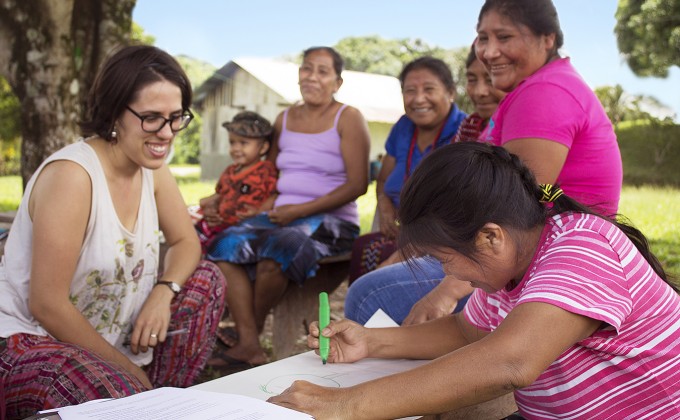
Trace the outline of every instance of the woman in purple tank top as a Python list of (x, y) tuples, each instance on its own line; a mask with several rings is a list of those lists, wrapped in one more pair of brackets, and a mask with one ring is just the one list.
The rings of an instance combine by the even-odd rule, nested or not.
[(320, 258), (347, 252), (359, 232), (359, 221), (355, 199), (366, 192), (368, 184), (368, 161), (370, 141), (366, 121), (358, 110), (336, 101), (334, 95), (342, 84), (343, 60), (334, 49), (326, 47), (316, 47), (305, 50), (299, 72), (299, 84), (303, 101), (280, 113), (275, 122), (274, 140), (268, 159), (275, 161), (280, 172), (272, 210), (258, 215), (224, 231), (215, 241), (208, 254), (209, 258), (217, 263), (229, 282), (227, 305), (235, 323), (239, 341), (230, 348), (219, 352), (208, 362), (215, 367), (235, 365), (258, 365), (266, 362), (266, 356), (258, 341), (266, 316), (283, 295), (291, 280), (298, 285), (315, 276)]

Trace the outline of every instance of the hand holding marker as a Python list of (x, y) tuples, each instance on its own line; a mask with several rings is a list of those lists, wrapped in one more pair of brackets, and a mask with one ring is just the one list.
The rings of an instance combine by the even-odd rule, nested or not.
[(329, 338), (322, 336), (321, 332), (327, 327), (330, 321), (330, 309), (329, 300), (328, 296), (326, 292), (321, 292), (319, 295), (319, 349), (322, 362), (325, 365), (327, 362), (329, 351)]

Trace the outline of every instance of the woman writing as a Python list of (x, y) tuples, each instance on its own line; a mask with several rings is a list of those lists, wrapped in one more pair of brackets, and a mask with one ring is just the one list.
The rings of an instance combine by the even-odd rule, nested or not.
[[(487, 0), (481, 10), (477, 27), (476, 55), (489, 72), (494, 87), (507, 93), (491, 120), (490, 127), (482, 140), (501, 146), (518, 155), (532, 170), (540, 183), (559, 184), (567, 194), (606, 215), (613, 215), (617, 212), (622, 182), (622, 162), (614, 130), (599, 100), (573, 67), (568, 58), (561, 58), (558, 52), (564, 41), (555, 7), (550, 0)], [(376, 290), (369, 301), (377, 301), (386, 307), (419, 304), (406, 322), (422, 321), (449, 314), (459, 299), (457, 281), (446, 278), (442, 282), (441, 269), (436, 262), (425, 260), (415, 278), (403, 263), (391, 268), (390, 276), (402, 279), (408, 292), (400, 294), (398, 301)], [(409, 276), (415, 287), (408, 287)]]
[[(418, 269), (414, 272), (402, 264), (396, 264), (362, 276), (349, 288), (345, 303), (345, 316), (349, 319), (364, 324), (379, 307), (385, 310), (389, 316), (398, 323), (406, 325), (421, 322), (431, 317), (433, 313), (444, 315), (462, 309), (469, 294), (472, 290), (468, 285), (461, 283), (453, 283), (447, 294), (439, 295), (440, 301), (434, 302), (430, 299), (423, 299), (417, 302), (413, 301), (440, 283), (444, 275), (440, 264), (432, 259), (418, 259)], [(477, 141), (488, 128), (488, 123), (505, 93), (494, 88), (489, 75), (482, 63), (477, 59), (473, 45), (466, 60), (466, 92), (473, 104), (475, 112), (464, 118), (453, 138), (453, 142), (470, 141)], [(374, 252), (375, 246), (368, 250)], [(419, 276), (418, 281), (413, 275)]]
[[(212, 262), (199, 263), (200, 247), (182, 198), (165, 160), (176, 133), (190, 123), (191, 85), (178, 63), (168, 54), (150, 45), (121, 48), (102, 65), (89, 94), (87, 119), (80, 125), (86, 138), (67, 146), (47, 159), (29, 181), (6, 245), (4, 259), (0, 269), (0, 370), (8, 418), (25, 418), (37, 410), (80, 403), (98, 398), (126, 396), (158, 386), (190, 386), (199, 375), (212, 349), (216, 329), (223, 310), (224, 278)], [(162, 276), (158, 276), (160, 229), (168, 246)]]
[(404, 182), (426, 154), (438, 147), (451, 142), (466, 114), (460, 111), (455, 104), (456, 89), (450, 69), (446, 63), (436, 58), (425, 56), (412, 61), (405, 66), (399, 76), (401, 84), (405, 115), (393, 126), (385, 146), (387, 153), (383, 159), (376, 185), (377, 205), (377, 217), (380, 228), (379, 232), (368, 234), (359, 238), (354, 242), (350, 271), (350, 281), (374, 269), (384, 261), (387, 264), (396, 262), (396, 258), (389, 258), (396, 250), (394, 240), (398, 231), (396, 223), (396, 210), (399, 206), (399, 196)]
[[(434, 255), (451, 277), (476, 287), (463, 312), (409, 327), (370, 329), (348, 320), (333, 322), (320, 333), (330, 338), (329, 363), (349, 363), (365, 358), (407, 358), (435, 360), (415, 369), (346, 388), (326, 388), (300, 380), (269, 401), (311, 414), (317, 419), (364, 419), (391, 418), (447, 412), (497, 398), (512, 390), (521, 414), (527, 418), (680, 418), (680, 349), (680, 299), (640, 231), (595, 213), (550, 185), (538, 185), (531, 171), (503, 147), (469, 142), (445, 146), (426, 158), (408, 182), (401, 198), (410, 205), (399, 208), (400, 242), (406, 256)], [(309, 347), (318, 348), (318, 323), (311, 325)]]
[(216, 261), (230, 283), (227, 304), (238, 334), (238, 343), (211, 360), (211, 365), (220, 366), (240, 364), (253, 365), (265, 363), (266, 357), (259, 340), (266, 316), (283, 295), (290, 281), (298, 285), (315, 276), (320, 258), (348, 251), (359, 232), (356, 198), (365, 193), (368, 183), (369, 134), (366, 122), (359, 110), (335, 101), (334, 94), (341, 87), (343, 60), (336, 51), (327, 47), (316, 47), (305, 50), (299, 72), (299, 84), (303, 102), (283, 111), (275, 120), (274, 139), (269, 157), (280, 171), (274, 208), (267, 213), (256, 216), (228, 229), (218, 236), (208, 255), (211, 260)]

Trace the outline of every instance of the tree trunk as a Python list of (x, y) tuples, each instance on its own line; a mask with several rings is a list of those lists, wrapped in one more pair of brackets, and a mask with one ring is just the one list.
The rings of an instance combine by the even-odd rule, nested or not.
[(0, 5), (0, 74), (6, 78), (21, 103), (22, 148), (21, 171), (24, 187), (31, 176), (45, 158), (65, 145), (76, 140), (79, 133), (78, 123), (83, 117), (88, 90), (91, 85), (98, 66), (103, 59), (115, 46), (127, 43), (130, 35), (132, 10), (136, 0), (4, 0)]

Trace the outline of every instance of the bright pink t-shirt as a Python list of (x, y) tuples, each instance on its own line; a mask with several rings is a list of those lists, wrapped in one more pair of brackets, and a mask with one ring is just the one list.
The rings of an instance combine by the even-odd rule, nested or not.
[(502, 290), (491, 295), (477, 288), (464, 308), (466, 319), (483, 330), (494, 331), (513, 308), (525, 302), (543, 302), (583, 316), (602, 321), (602, 327), (589, 337), (569, 348), (543, 372), (533, 384), (515, 392), (516, 403), (525, 417), (535, 419), (676, 419), (680, 418), (680, 296), (657, 275), (623, 232), (604, 219), (591, 215), (565, 213), (549, 219), (541, 239), (540, 245), (522, 281), (513, 290)]
[(569, 150), (566, 160), (557, 180), (566, 194), (595, 209), (611, 215), (617, 212), (622, 184), (622, 160), (613, 127), (597, 97), (572, 66), (568, 57), (551, 62), (523, 81), (501, 101), (489, 124), (491, 128), (485, 140), (501, 146), (510, 141), (525, 138), (539, 138), (554, 141), (566, 146)]

